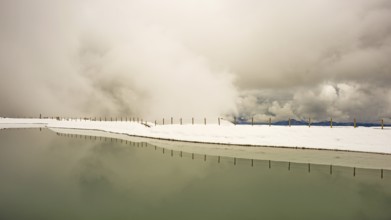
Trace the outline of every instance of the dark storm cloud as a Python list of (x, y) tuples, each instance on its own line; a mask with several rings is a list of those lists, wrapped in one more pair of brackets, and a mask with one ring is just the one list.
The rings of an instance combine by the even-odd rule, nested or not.
[(5, 1), (0, 2), (0, 47), (0, 92), (1, 114), (32, 114), (89, 115), (118, 114), (137, 115), (153, 118), (165, 116), (197, 117), (237, 114), (248, 117), (253, 116), (261, 120), (272, 116), (274, 120), (290, 117), (303, 118), (310, 117), (321, 120), (332, 116), (339, 120), (351, 120), (354, 116), (370, 121), (391, 116), (391, 93), (388, 87), (391, 83), (391, 3), (385, 0), (329, 1), (322, 0), (290, 1), (224, 1), (220, 0), (214, 1), (105, 1)]

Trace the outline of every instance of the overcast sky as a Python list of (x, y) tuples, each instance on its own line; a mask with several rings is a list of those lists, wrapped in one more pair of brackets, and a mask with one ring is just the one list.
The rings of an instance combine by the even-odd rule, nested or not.
[(0, 0), (0, 115), (5, 116), (65, 115), (69, 116), (132, 115), (152, 119), (164, 117), (211, 117), (235, 115), (265, 121), (270, 117), (275, 121), (289, 118), (323, 120), (331, 117), (344, 122), (356, 118), (363, 121), (377, 121), (381, 118), (391, 118), (391, 1), (387, 0), (292, 0), (196, 0), (161, 0), (157, 1), (105, 0), (58, 1), (48, 0)]

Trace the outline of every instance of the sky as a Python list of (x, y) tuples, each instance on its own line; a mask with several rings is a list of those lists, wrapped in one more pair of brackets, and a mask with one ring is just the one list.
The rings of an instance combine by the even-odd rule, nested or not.
[(151, 120), (164, 117), (187, 118), (239, 117), (246, 119), (253, 117), (255, 121), (298, 119), (326, 120), (331, 117), (338, 121), (351, 121), (355, 117), (359, 121), (378, 122), (380, 118), (391, 119), (391, 1), (387, 0), (295, 0), (291, 1), (283, 0), (268, 1), (264, 0), (161, 0), (157, 1), (139, 0), (71, 0), (63, 1), (41, 0), (0, 0), (0, 116), (71, 116), (75, 117), (114, 116), (136, 116)]

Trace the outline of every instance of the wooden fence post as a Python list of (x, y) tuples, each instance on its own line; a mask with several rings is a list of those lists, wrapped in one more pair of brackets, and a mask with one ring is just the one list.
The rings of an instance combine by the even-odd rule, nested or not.
[(382, 118), (381, 123), (381, 129), (385, 128), (384, 127), (384, 120)]
[(204, 118), (204, 125), (206, 125), (206, 118)]
[(194, 117), (192, 117), (192, 125), (194, 125)]
[(218, 124), (220, 127), (220, 117), (218, 117)]
[(164, 124), (164, 119), (163, 117), (162, 124), (163, 126)]
[(290, 128), (291, 126), (291, 119), (289, 117), (288, 122)]
[(236, 117), (234, 115), (234, 125), (236, 125)]
[(271, 118), (269, 118), (269, 128), (271, 125)]
[(308, 126), (311, 127), (311, 118), (309, 116), (309, 119)]
[(356, 118), (354, 118), (354, 128), (356, 128)]
[(182, 125), (182, 118), (180, 118), (180, 125)]
[(251, 124), (253, 127), (254, 123), (253, 117), (252, 116)]
[(332, 116), (330, 119), (330, 128), (334, 127), (333, 126)]

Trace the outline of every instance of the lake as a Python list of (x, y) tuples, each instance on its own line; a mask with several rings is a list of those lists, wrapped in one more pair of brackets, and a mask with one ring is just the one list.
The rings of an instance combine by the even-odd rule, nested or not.
[(109, 138), (92, 137), (80, 135), (60, 134), (47, 129), (2, 129), (0, 133), (0, 219), (68, 219), (233, 219), (391, 219), (391, 170), (368, 169), (300, 163), (279, 162), (271, 160), (254, 160), (169, 150), (146, 142), (135, 142)]

